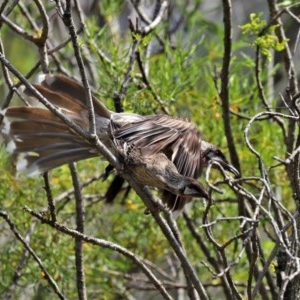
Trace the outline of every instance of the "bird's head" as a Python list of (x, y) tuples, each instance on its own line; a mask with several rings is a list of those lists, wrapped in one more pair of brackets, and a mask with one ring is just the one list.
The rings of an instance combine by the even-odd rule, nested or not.
[(211, 163), (215, 162), (220, 164), (224, 169), (224, 170), (228, 171), (232, 173), (237, 177), (240, 175), (238, 171), (233, 165), (229, 164), (225, 156), (222, 152), (222, 151), (218, 149), (213, 145), (203, 141), (201, 143), (201, 150), (202, 148), (201, 157), (201, 164), (203, 167), (207, 166)]

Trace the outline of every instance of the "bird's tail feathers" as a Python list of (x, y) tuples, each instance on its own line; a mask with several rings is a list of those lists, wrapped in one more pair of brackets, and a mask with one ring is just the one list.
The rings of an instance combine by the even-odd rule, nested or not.
[[(1, 132), (5, 139), (8, 151), (19, 157), (17, 161), (17, 170), (24, 170), (30, 175), (47, 171), (63, 164), (88, 158), (99, 155), (94, 147), (81, 137), (79, 136), (48, 109), (34, 106), (29, 106), (25, 107), (10, 107), (0, 112), (3, 117), (2, 127)], [(82, 86), (74, 80), (61, 76), (53, 76), (47, 75), (42, 78), (41, 83), (32, 85), (46, 98), (55, 106), (60, 109), (62, 113), (72, 121), (83, 129), (87, 131), (89, 127), (88, 118), (88, 111), (85, 101), (84, 90)], [(103, 134), (107, 134), (110, 112), (106, 107), (95, 98), (93, 98), (98, 132), (103, 130)], [(33, 96), (29, 90), (25, 90), (26, 95)]]
[(7, 143), (7, 150), (18, 157), (16, 166), (18, 171), (25, 171), (29, 175), (34, 175), (38, 173), (42, 173), (63, 164), (95, 156), (98, 154), (93, 147), (86, 141), (71, 131), (67, 125), (49, 111), (45, 109), (33, 107), (12, 107), (4, 111), (4, 117), (2, 133)]

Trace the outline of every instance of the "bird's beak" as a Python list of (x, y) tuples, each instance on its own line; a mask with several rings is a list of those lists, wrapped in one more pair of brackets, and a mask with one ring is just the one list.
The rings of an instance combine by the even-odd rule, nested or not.
[(232, 165), (227, 162), (227, 160), (220, 157), (213, 157), (212, 160), (212, 162), (216, 162), (220, 164), (224, 169), (225, 170), (230, 172), (234, 174), (236, 176), (234, 177), (239, 177), (240, 175), (239, 171)]
[(192, 178), (192, 182), (186, 185), (184, 189), (183, 194), (180, 196), (187, 197), (199, 197), (208, 199), (209, 197), (207, 191), (205, 191), (204, 187), (200, 183), (193, 179)]

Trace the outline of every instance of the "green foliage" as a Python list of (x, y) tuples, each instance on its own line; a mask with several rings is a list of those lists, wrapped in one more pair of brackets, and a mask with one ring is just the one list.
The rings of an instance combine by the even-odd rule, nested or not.
[(114, 17), (119, 14), (122, 9), (123, 5), (123, 1), (121, 0), (114, 1), (112, 2), (108, 0), (103, 0), (105, 1), (101, 1), (99, 8), (99, 12), (107, 18), (108, 18), (108, 22), (113, 17)]
[(251, 43), (252, 46), (257, 46), (261, 50), (262, 54), (266, 56), (270, 60), (272, 57), (272, 52), (269, 50), (272, 49), (279, 52), (285, 49), (286, 43), (288, 42), (288, 38), (281, 41), (279, 39), (273, 32), (280, 26), (278, 25), (267, 25), (266, 21), (261, 19), (262, 13), (258, 14), (254, 13), (250, 13), (250, 22), (246, 24), (238, 26), (241, 28), (243, 36), (248, 36), (255, 39)]

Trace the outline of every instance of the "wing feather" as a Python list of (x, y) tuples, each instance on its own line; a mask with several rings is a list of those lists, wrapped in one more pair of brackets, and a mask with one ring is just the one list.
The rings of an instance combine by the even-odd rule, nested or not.
[(195, 177), (200, 167), (200, 150), (200, 135), (194, 123), (178, 118), (171, 117), (166, 115), (154, 115), (152, 116), (145, 116), (142, 120), (125, 125), (115, 130), (113, 134), (115, 138), (129, 144), (133, 144), (141, 149), (144, 155), (153, 154), (160, 152), (164, 152), (175, 165), (180, 173), (186, 176)]

